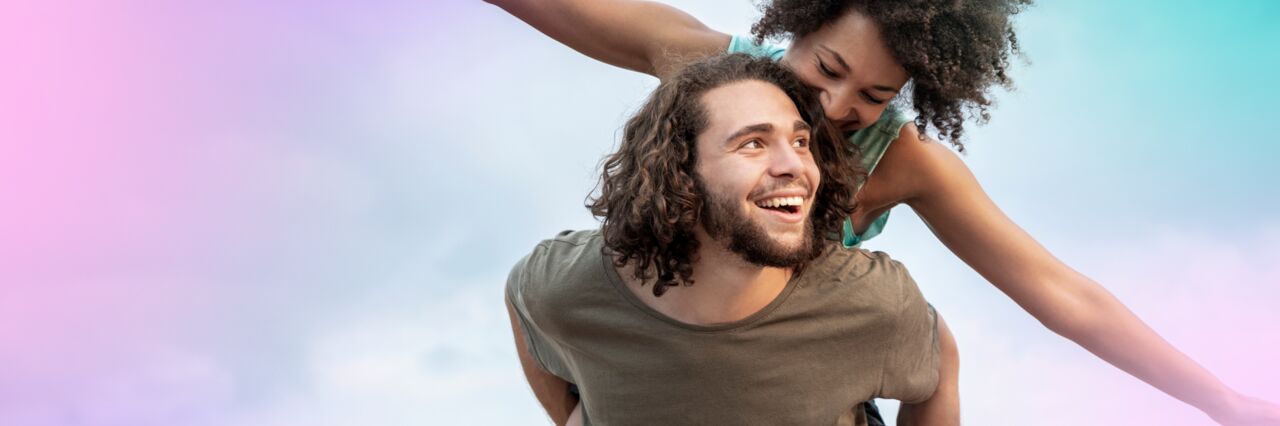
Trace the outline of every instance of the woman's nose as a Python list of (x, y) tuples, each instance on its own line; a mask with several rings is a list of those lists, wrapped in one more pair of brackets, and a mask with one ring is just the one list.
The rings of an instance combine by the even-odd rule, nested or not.
[(828, 119), (838, 122), (858, 121), (859, 119), (855, 106), (853, 96), (834, 93), (831, 91), (824, 91), (821, 96), (822, 104)]

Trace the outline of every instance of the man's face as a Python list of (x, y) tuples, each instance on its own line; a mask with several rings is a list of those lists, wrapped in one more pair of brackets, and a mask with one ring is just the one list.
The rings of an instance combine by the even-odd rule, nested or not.
[(794, 266), (811, 258), (814, 245), (813, 225), (810, 219), (814, 196), (820, 183), (820, 172), (809, 148), (810, 128), (801, 118), (794, 104), (780, 88), (754, 79), (729, 84), (707, 91), (700, 100), (708, 118), (707, 128), (697, 136), (697, 161), (695, 179), (706, 200), (701, 225), (709, 236), (721, 242), (753, 264), (779, 267)]

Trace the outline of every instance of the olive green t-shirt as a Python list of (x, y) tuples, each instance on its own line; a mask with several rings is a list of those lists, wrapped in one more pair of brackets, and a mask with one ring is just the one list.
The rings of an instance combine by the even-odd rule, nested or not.
[[(578, 386), (586, 422), (595, 425), (866, 425), (860, 403), (876, 397), (918, 402), (928, 398), (937, 386), (939, 357), (936, 334), (936, 316), (902, 265), (880, 252), (841, 248), (838, 242), (829, 242), (822, 255), (793, 277), (775, 300), (752, 316), (730, 323), (705, 326), (682, 323), (649, 307), (627, 288), (604, 252), (599, 231), (565, 232), (541, 243), (514, 267), (507, 282), (506, 297), (515, 308), (531, 357), (544, 370)], [(677, 287), (662, 297), (680, 297)]]

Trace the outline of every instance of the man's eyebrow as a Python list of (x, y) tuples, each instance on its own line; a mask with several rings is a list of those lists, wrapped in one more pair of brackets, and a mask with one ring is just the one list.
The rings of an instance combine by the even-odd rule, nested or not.
[(738, 138), (751, 133), (765, 133), (773, 131), (773, 126), (768, 123), (760, 123), (743, 127), (726, 138), (725, 143), (727, 144)]
[(796, 120), (793, 126), (793, 131), (811, 131), (811, 126), (807, 123), (801, 120)]

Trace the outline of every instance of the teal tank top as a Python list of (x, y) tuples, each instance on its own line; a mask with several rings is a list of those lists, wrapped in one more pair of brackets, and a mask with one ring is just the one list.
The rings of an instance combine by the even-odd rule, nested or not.
[[(892, 107), (887, 107), (875, 123), (866, 128), (846, 133), (846, 137), (849, 142), (859, 147), (862, 152), (861, 164), (867, 170), (868, 174), (872, 173), (891, 143), (898, 138), (901, 127), (913, 120)], [(767, 57), (777, 61), (783, 57), (785, 49), (780, 47), (755, 43), (751, 38), (734, 35), (731, 40), (726, 53), (743, 53), (759, 57)], [(860, 235), (855, 232), (850, 219), (845, 218), (841, 239), (845, 247), (855, 247), (881, 233), (887, 222), (890, 211), (886, 212), (880, 216)]]

